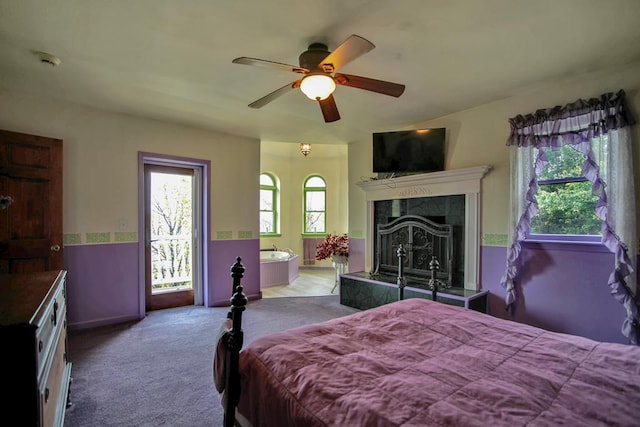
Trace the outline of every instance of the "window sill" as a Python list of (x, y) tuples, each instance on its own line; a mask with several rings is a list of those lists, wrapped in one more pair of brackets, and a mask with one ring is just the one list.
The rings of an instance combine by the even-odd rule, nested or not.
[(280, 237), (283, 236), (279, 233), (260, 233), (260, 237)]
[(524, 248), (530, 249), (541, 250), (567, 251), (592, 252), (609, 253), (609, 250), (599, 241), (589, 241), (567, 240), (548, 240), (537, 238), (528, 238), (522, 242)]

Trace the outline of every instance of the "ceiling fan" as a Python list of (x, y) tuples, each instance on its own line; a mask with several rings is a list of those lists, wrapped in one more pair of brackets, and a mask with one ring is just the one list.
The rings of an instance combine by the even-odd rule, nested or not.
[(293, 89), (300, 88), (303, 93), (312, 100), (318, 100), (325, 122), (333, 122), (339, 120), (340, 116), (333, 95), (336, 85), (346, 86), (370, 91), (391, 96), (398, 97), (405, 91), (405, 85), (337, 72), (342, 67), (362, 55), (375, 48), (374, 44), (357, 35), (351, 35), (331, 53), (325, 43), (313, 43), (309, 45), (307, 50), (299, 55), (299, 66), (255, 58), (241, 57), (234, 59), (232, 63), (257, 66), (303, 74), (303, 77), (276, 90), (248, 105), (252, 108), (260, 108)]

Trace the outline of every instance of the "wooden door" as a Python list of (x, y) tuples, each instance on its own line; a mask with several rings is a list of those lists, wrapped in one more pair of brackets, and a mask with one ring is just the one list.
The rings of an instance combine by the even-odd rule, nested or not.
[(0, 130), (0, 196), (10, 196), (13, 201), (8, 207), (0, 210), (0, 273), (13, 273), (58, 270), (63, 268), (62, 228), (62, 140), (58, 139)]

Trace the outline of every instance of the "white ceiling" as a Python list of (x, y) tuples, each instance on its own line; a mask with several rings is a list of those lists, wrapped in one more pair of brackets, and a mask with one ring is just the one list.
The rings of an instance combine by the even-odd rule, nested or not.
[[(54, 97), (107, 110), (199, 126), (229, 133), (282, 142), (345, 143), (370, 137), (371, 132), (409, 128), (423, 121), (506, 97), (543, 82), (640, 60), (640, 0), (236, 0), (0, 0), (0, 89)], [(331, 51), (353, 33), (374, 42), (376, 48), (343, 67), (341, 72), (406, 84), (405, 94), (396, 98), (347, 87), (338, 87), (334, 94), (342, 120), (325, 124), (318, 105), (296, 90), (257, 110), (247, 104), (298, 78), (298, 74), (231, 63), (235, 57), (246, 56), (298, 65), (298, 56), (313, 41), (325, 42)], [(45, 51), (59, 56), (62, 62), (57, 68), (40, 63), (34, 51)]]

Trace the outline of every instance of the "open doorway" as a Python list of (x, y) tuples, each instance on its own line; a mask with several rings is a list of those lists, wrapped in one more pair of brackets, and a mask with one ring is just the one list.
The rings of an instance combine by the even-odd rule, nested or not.
[(203, 305), (203, 285), (204, 269), (203, 240), (202, 236), (204, 211), (203, 206), (203, 167), (179, 161), (143, 159), (143, 178), (141, 207), (143, 212), (144, 251), (142, 255), (144, 268), (144, 311), (154, 310), (189, 305)]

